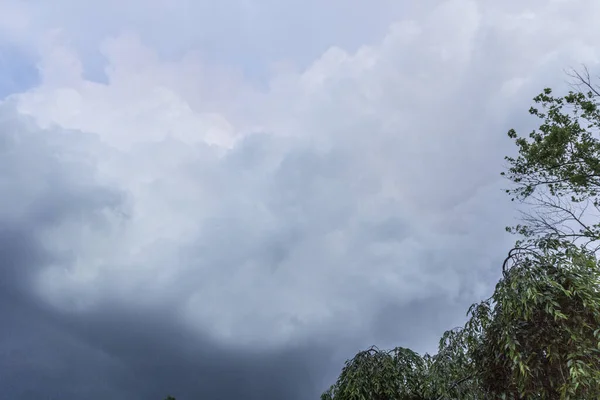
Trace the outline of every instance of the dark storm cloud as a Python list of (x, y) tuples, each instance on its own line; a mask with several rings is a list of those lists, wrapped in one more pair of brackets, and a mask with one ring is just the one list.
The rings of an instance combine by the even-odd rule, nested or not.
[[(47, 309), (33, 291), (32, 286), (35, 275), (45, 265), (64, 262), (69, 255), (55, 252), (45, 247), (38, 236), (43, 230), (72, 217), (90, 217), (99, 209), (116, 206), (118, 194), (106, 188), (95, 186), (91, 175), (77, 176), (77, 172), (69, 170), (60, 159), (65, 152), (52, 146), (53, 139), (80, 140), (83, 136), (59, 132), (39, 130), (31, 120), (18, 116), (13, 107), (5, 104), (0, 109), (0, 209), (0, 319), (2, 326), (0, 330), (0, 385), (6, 398), (41, 398), (66, 389), (74, 393), (64, 395), (71, 397), (81, 388), (76, 378), (80, 376), (85, 383), (85, 371), (89, 371), (90, 377), (100, 376), (98, 360), (94, 360), (94, 351), (79, 343), (67, 332), (56, 327), (56, 316)], [(99, 393), (113, 393), (111, 389), (107, 392), (98, 386)]]
[[(320, 343), (302, 343), (284, 350), (260, 352), (249, 349), (228, 349), (208, 338), (202, 338), (183, 327), (172, 317), (169, 308), (141, 311), (123, 304), (108, 301), (95, 311), (84, 314), (60, 312), (43, 303), (32, 287), (35, 273), (48, 264), (69, 262), (70, 254), (54, 252), (44, 247), (38, 236), (43, 230), (74, 218), (99, 222), (98, 210), (118, 208), (122, 194), (95, 183), (94, 170), (76, 162), (65, 166), (63, 147), (53, 148), (52, 142), (60, 137), (75, 147), (73, 142), (87, 137), (53, 130), (39, 130), (29, 121), (23, 120), (6, 104), (0, 110), (3, 117), (0, 126), (2, 172), (0, 179), (3, 206), (0, 216), (0, 329), (0, 384), (3, 398), (14, 399), (161, 399), (170, 392), (182, 398), (239, 399), (302, 399), (317, 395), (322, 385), (320, 378), (329, 355)], [(9, 206), (11, 199), (20, 203)], [(102, 229), (102, 224), (96, 224), (97, 229)]]
[(5, 300), (1, 309), (2, 320), (6, 327), (0, 334), (0, 382), (5, 398), (18, 399), (51, 398), (56, 399), (153, 399), (162, 400), (169, 393), (181, 399), (207, 398), (216, 399), (304, 399), (318, 396), (322, 383), (321, 379), (329, 354), (318, 346), (305, 346), (272, 353), (252, 353), (247, 349), (239, 351), (224, 349), (211, 341), (188, 336), (166, 315), (154, 314), (150, 316), (113, 312), (104, 316), (94, 315), (81, 318), (70, 318)]
[(12, 301), (3, 295), (0, 313), (4, 327), (0, 333), (0, 380), (3, 390), (2, 398), (19, 399), (51, 398), (56, 399), (162, 399), (169, 393), (181, 399), (207, 398), (216, 399), (297, 399), (316, 398), (323, 384), (322, 377), (329, 355), (326, 349), (306, 345), (273, 353), (227, 350), (210, 341), (188, 336), (166, 315), (154, 314), (150, 316), (113, 312), (106, 316), (93, 315), (82, 318), (71, 318), (55, 314), (23, 301)]

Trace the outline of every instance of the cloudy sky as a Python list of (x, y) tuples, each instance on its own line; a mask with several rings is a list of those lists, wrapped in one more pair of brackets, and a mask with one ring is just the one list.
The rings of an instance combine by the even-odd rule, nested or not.
[(535, 122), (526, 114), (532, 97), (544, 87), (567, 88), (565, 69), (586, 64), (593, 72), (600, 62), (600, 3), (594, 0), (473, 1), (311, 0), (53, 0), (0, 0), (0, 327), (0, 383), (2, 399), (70, 399), (161, 400), (169, 393), (180, 399), (314, 400), (335, 379), (345, 359), (369, 345), (410, 347), (420, 352), (434, 351), (440, 333), (463, 322), (467, 305), (488, 296), (499, 275), (500, 262), (513, 241), (502, 229), (518, 215), (502, 191), (503, 156), (514, 151), (505, 133), (510, 128), (531, 129)]

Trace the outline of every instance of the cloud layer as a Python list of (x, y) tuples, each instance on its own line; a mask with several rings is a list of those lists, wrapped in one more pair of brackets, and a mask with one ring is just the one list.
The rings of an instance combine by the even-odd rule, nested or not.
[[(563, 68), (584, 63), (594, 69), (600, 52), (594, 47), (599, 28), (593, 22), (594, 2), (541, 2), (529, 11), (516, 1), (493, 5), (457, 0), (402, 10), (393, 5), (344, 7), (337, 24), (331, 24), (334, 4), (316, 14), (316, 4), (227, 2), (213, 14), (200, 12), (203, 2), (154, 2), (157, 7), (140, 9), (135, 0), (107, 25), (110, 3), (83, 9), (70, 0), (60, 0), (68, 12), (56, 14), (41, 4), (10, 2), (0, 6), (2, 42), (37, 58), (40, 84), (9, 96), (0, 107), (0, 146), (2, 170), (0, 209), (0, 276), (5, 284), (1, 317), (15, 326), (3, 342), (0, 369), (12, 372), (13, 392), (20, 398), (35, 398), (45, 391), (66, 398), (148, 398), (179, 389), (181, 398), (313, 398), (336, 373), (340, 361), (367, 344), (414, 346), (415, 350), (432, 350), (439, 333), (461, 322), (467, 305), (488, 294), (511, 239), (502, 232), (515, 213), (502, 192), (502, 157), (513, 149), (503, 133), (512, 127), (530, 129), (526, 114), (530, 98), (546, 85), (565, 87)], [(286, 39), (268, 37), (309, 19), (322, 31), (315, 43), (298, 32)], [(211, 36), (222, 41), (224, 55), (218, 56), (200, 38)], [(39, 377), (30, 392), (20, 373)], [(352, 35), (353, 25), (362, 15), (369, 21)], [(190, 13), (207, 22), (191, 28)]]

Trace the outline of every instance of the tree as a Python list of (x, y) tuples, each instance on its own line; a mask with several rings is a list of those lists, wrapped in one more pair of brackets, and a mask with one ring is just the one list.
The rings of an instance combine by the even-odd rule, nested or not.
[(600, 112), (598, 108), (600, 89), (592, 84), (588, 71), (582, 74), (574, 72), (570, 75), (577, 80), (574, 87), (585, 90), (573, 91), (562, 97), (554, 97), (550, 88), (534, 98), (536, 105), (529, 112), (542, 120), (538, 129), (523, 138), (511, 129), (508, 134), (516, 143), (519, 156), (506, 158), (510, 165), (506, 175), (515, 185), (506, 192), (529, 206), (521, 224), (507, 230), (522, 235), (502, 265), (503, 275), (490, 298), (474, 305), (468, 311), (468, 320), (464, 327), (444, 332), (436, 355), (422, 357), (408, 349), (400, 348), (387, 352), (372, 348), (348, 361), (336, 383), (322, 396), (322, 400), (342, 400), (501, 399), (514, 400), (537, 399), (544, 400), (591, 399), (600, 398), (600, 271), (596, 254), (600, 246), (600, 215), (592, 211), (600, 211)]
[[(513, 389), (526, 393), (535, 393), (542, 398), (600, 398), (600, 350), (600, 308), (597, 252), (600, 248), (600, 221), (598, 212), (600, 205), (600, 112), (599, 108), (600, 88), (591, 81), (589, 71), (584, 68), (583, 72), (571, 71), (574, 90), (563, 96), (553, 96), (551, 88), (547, 88), (534, 98), (535, 106), (528, 111), (541, 120), (540, 127), (524, 137), (512, 129), (507, 135), (514, 140), (518, 150), (518, 157), (506, 157), (510, 167), (505, 175), (515, 184), (507, 192), (530, 207), (524, 214), (523, 223), (507, 230), (523, 236), (505, 263), (504, 284), (497, 288), (511, 306), (502, 311), (505, 315), (494, 329), (499, 332), (503, 323), (505, 346), (512, 340), (516, 345), (515, 350), (528, 357), (519, 366), (530, 374), (511, 372)], [(513, 337), (505, 336), (511, 320), (520, 320), (519, 330), (513, 327)], [(507, 274), (506, 263), (511, 259), (518, 266)], [(528, 379), (535, 375), (543, 379)], [(507, 291), (509, 281), (512, 292)], [(483, 370), (490, 372), (491, 365)], [(497, 375), (493, 380), (499, 385)]]
[(476, 384), (476, 371), (472, 368), (473, 364), (468, 353), (468, 344), (471, 339), (465, 329), (458, 328), (446, 332), (440, 341), (438, 353), (434, 356), (427, 355), (421, 356), (408, 348), (398, 347), (389, 351), (379, 350), (376, 346), (360, 352), (352, 359), (347, 361), (337, 381), (321, 396), (321, 400), (438, 400), (449, 398), (458, 398), (468, 400), (480, 399), (481, 392)]
[[(480, 327), (480, 341), (472, 349), (472, 358), (478, 372), (479, 384), (483, 392), (492, 398), (523, 399), (585, 399), (600, 398), (600, 270), (594, 257), (572, 245), (561, 252), (546, 252), (528, 251), (517, 248), (512, 250), (505, 262), (504, 274), (491, 298), (477, 305), (477, 313), (472, 314), (470, 324)], [(507, 266), (512, 261), (515, 265)]]
[(408, 349), (397, 348), (388, 353), (374, 348), (358, 353), (356, 357), (348, 361), (336, 383), (322, 396), (322, 400), (394, 400), (459, 399), (464, 400), (487, 399), (591, 399), (600, 397), (600, 270), (594, 257), (573, 246), (563, 252), (545, 253), (515, 249), (511, 251), (504, 264), (504, 276), (498, 283), (492, 297), (472, 306), (468, 313), (470, 317), (464, 327), (444, 332), (436, 355), (422, 357)]
[(355, 400), (367, 399), (380, 400), (404, 399), (411, 400), (426, 400), (429, 389), (425, 378), (430, 361), (409, 349), (399, 347), (389, 351), (382, 351), (374, 346), (364, 351), (359, 352), (353, 359), (347, 361), (336, 383), (326, 392), (321, 396), (322, 400), (342, 399)]
[(506, 157), (510, 167), (505, 175), (516, 185), (507, 191), (513, 198), (529, 205), (532, 211), (524, 214), (524, 223), (508, 230), (523, 235), (528, 243), (543, 247), (555, 247), (566, 244), (575, 244), (590, 251), (598, 251), (600, 243), (600, 221), (597, 214), (600, 210), (600, 111), (598, 101), (600, 97), (600, 87), (592, 83), (588, 69), (582, 73), (574, 71), (569, 75), (576, 80), (572, 86), (580, 90), (570, 92), (564, 96), (553, 96), (552, 90), (548, 88), (534, 98), (535, 106), (530, 108), (529, 113), (541, 120), (540, 127), (524, 137), (511, 128), (508, 134), (514, 140), (518, 150), (518, 157)]

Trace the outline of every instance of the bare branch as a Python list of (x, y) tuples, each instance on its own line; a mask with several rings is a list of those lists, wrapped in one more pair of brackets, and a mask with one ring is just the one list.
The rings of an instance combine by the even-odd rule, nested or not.
[(565, 71), (568, 76), (576, 80), (578, 82), (572, 83), (572, 87), (574, 87), (580, 90), (582, 86), (590, 90), (595, 96), (600, 97), (600, 86), (593, 84), (588, 68), (584, 65), (582, 65), (582, 72), (578, 72), (577, 70), (573, 68), (569, 71)]

